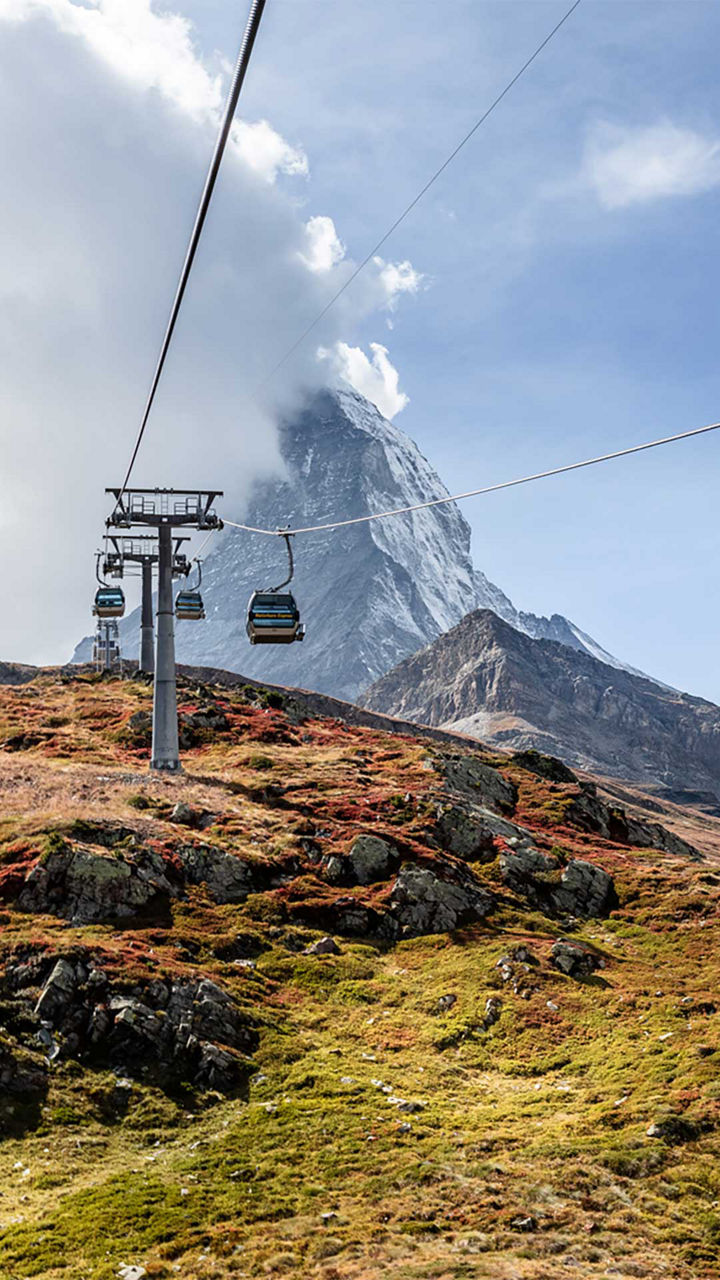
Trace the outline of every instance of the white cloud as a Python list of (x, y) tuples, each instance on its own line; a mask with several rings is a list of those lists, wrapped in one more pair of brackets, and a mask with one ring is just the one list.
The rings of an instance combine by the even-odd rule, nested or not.
[(410, 262), (406, 260), (398, 263), (385, 263), (381, 257), (374, 257), (373, 262), (379, 271), (379, 279), (386, 295), (386, 307), (391, 310), (396, 309), (400, 295), (404, 293), (416, 294), (424, 280), (424, 276), (414, 268)]
[(199, 120), (220, 110), (222, 102), (221, 78), (210, 75), (196, 54), (191, 39), (192, 26), (189, 20), (173, 13), (153, 13), (148, 0), (90, 0), (84, 3), (73, 0), (0, 0), (0, 20), (20, 22), (36, 15), (47, 15), (64, 33), (81, 38), (97, 57), (117, 76), (145, 90), (157, 89), (177, 106)]
[(231, 138), (235, 145), (237, 152), (250, 168), (269, 182), (274, 182), (279, 172), (292, 176), (307, 176), (309, 169), (307, 158), (302, 150), (292, 146), (264, 120), (251, 123), (238, 120), (233, 126)]
[[(175, 107), (197, 122), (218, 122), (224, 103), (222, 76), (209, 72), (193, 46), (191, 21), (171, 12), (154, 13), (149, 0), (0, 0), (0, 21), (21, 22), (33, 16), (48, 16), (64, 34), (81, 39), (88, 49), (117, 77), (136, 89), (147, 93), (158, 92)], [(303, 152), (283, 139), (266, 120), (251, 122), (239, 120), (232, 125), (231, 142), (237, 155), (255, 172), (269, 182), (275, 181), (278, 173), (307, 175), (307, 159)]]
[(318, 352), (319, 358), (329, 360), (335, 375), (349, 383), (352, 387), (377, 406), (380, 411), (387, 419), (391, 419), (409, 404), (409, 397), (399, 390), (399, 373), (390, 361), (387, 348), (378, 343), (370, 343), (371, 360), (360, 347), (353, 347), (339, 340), (331, 350), (321, 348)]
[(605, 124), (597, 125), (587, 142), (583, 167), (583, 178), (594, 190), (601, 204), (608, 209), (615, 209), (672, 196), (689, 196), (704, 192), (720, 184), (720, 140), (704, 136), (692, 130), (678, 127), (668, 121), (653, 126), (638, 128), (621, 127)]
[(322, 273), (329, 271), (345, 257), (345, 247), (339, 238), (332, 217), (319, 215), (311, 217), (305, 225), (307, 248), (301, 255), (302, 259), (311, 271)]
[[(3, 156), (4, 199), (0, 204), (0, 443), (7, 502), (0, 525), (0, 558), (5, 566), (7, 592), (24, 606), (3, 618), (3, 659), (63, 661), (90, 624), (94, 550), (108, 509), (103, 486), (120, 482), (128, 460), (214, 137), (222, 93), (193, 46), (190, 25), (171, 13), (154, 13), (148, 0), (0, 0), (0, 150)], [(327, 380), (329, 365), (318, 365), (313, 341), (300, 346), (260, 395), (253, 392), (352, 270), (331, 219), (307, 220), (293, 194), (271, 179), (282, 170), (303, 175), (307, 163), (266, 122), (238, 124), (212, 208), (133, 479), (139, 485), (222, 484), (224, 514), (239, 512), (252, 480), (279, 467), (276, 423), (281, 410), (294, 409), (301, 394)], [(331, 350), (372, 315), (388, 315), (388, 301), (414, 289), (412, 268), (373, 262), (316, 327), (316, 341)], [(370, 360), (347, 345), (344, 365), (389, 415), (406, 403), (383, 347)]]

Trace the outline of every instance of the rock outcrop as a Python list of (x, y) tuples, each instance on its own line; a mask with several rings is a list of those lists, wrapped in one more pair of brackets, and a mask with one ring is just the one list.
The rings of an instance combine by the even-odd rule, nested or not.
[(454, 880), (443, 880), (431, 869), (406, 863), (401, 869), (390, 894), (390, 901), (393, 915), (398, 924), (401, 936), (412, 937), (428, 934), (452, 931), (462, 925), (482, 919), (492, 910), (493, 902), (489, 893), (482, 888), (469, 871), (455, 876)]
[[(227, 1091), (237, 1088), (248, 1075), (248, 1056), (257, 1047), (258, 1039), (253, 1018), (230, 994), (208, 978), (174, 978), (167, 976), (133, 984), (110, 972), (90, 951), (77, 949), (71, 954), (54, 958), (43, 954), (30, 961), (9, 961), (2, 981), (16, 1019), (35, 1029), (35, 1040), (50, 1061), (71, 1057), (121, 1069), (131, 1076), (156, 1080), (164, 1087), (189, 1080), (199, 1087)], [(0, 1043), (0, 1081), (7, 1076), (7, 1087), (26, 1094), (42, 1087), (43, 1070), (8, 1050), (3, 1054)]]
[(167, 912), (171, 898), (178, 895), (180, 889), (168, 879), (166, 862), (159, 855), (144, 849), (128, 856), (58, 841), (28, 875), (17, 901), (20, 910), (35, 913), (48, 913), (58, 915), (75, 923), (86, 923), (130, 918), (145, 914), (155, 915)]
[(20, 880), (19, 888), (14, 889), (16, 878), (10, 878), (2, 888), (3, 896), (14, 901), (20, 911), (58, 916), (76, 924), (166, 918), (172, 901), (184, 896), (189, 886), (202, 885), (215, 903), (240, 903), (255, 889), (262, 887), (269, 877), (269, 869), (262, 875), (249, 864), (224, 849), (205, 844), (182, 843), (174, 848), (172, 857), (144, 847), (134, 837), (121, 849), (112, 838), (112, 829), (98, 833), (95, 838), (108, 842), (100, 847), (52, 835), (49, 842), (50, 848)]
[(590, 976), (598, 970), (605, 968), (605, 962), (602, 956), (583, 945), (561, 937), (554, 943), (551, 952), (551, 962), (553, 966), (568, 976), (580, 978)]
[(536, 850), (525, 849), (501, 853), (499, 860), (501, 874), (506, 884), (532, 906), (554, 915), (570, 915), (580, 917), (606, 916), (617, 904), (617, 897), (611, 876), (603, 869), (583, 860), (571, 859), (562, 870), (557, 858)]
[(614, 842), (639, 847), (656, 849), (695, 861), (702, 860), (702, 856), (695, 848), (660, 824), (646, 821), (628, 815), (622, 807), (608, 804), (597, 795), (596, 784), (584, 782), (566, 809), (564, 815), (565, 821), (582, 830), (598, 834)]
[(399, 863), (400, 857), (396, 849), (387, 841), (372, 835), (360, 835), (355, 839), (349, 852), (345, 857), (333, 856), (326, 861), (325, 874), (331, 883), (350, 885), (368, 885), (388, 879), (391, 872)]
[(211, 899), (218, 904), (243, 902), (254, 887), (251, 867), (239, 858), (223, 850), (204, 845), (180, 845), (176, 851), (176, 857), (181, 866), (185, 882), (191, 885), (204, 885)]

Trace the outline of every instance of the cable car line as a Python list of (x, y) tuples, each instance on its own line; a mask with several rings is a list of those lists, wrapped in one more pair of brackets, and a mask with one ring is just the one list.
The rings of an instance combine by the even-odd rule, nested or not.
[(257, 390), (266, 385), (284, 365), (350, 286), (443, 173), (533, 63), (579, 6), (582, 0), (576, 0), (540, 44), (435, 172), (353, 271), (348, 278), (307, 326), (300, 335), (258, 385)]
[(142, 441), (173, 334), (209, 207), (239, 98), (265, 6), (267, 0), (253, 0), (243, 36), (221, 124), (191, 234), (161, 348), (137, 437), (116, 506), (120, 503), (129, 483)]
[(720, 421), (716, 423), (629, 447), (596, 457), (546, 470), (526, 476), (453, 495), (399, 508), (319, 525), (292, 529), (279, 529), (273, 530), (255, 527), (225, 519), (223, 524), (251, 533), (288, 538), (295, 535), (334, 530), (345, 527), (405, 514), (507, 489), (542, 479), (578, 470), (682, 440), (701, 435), (720, 429)]

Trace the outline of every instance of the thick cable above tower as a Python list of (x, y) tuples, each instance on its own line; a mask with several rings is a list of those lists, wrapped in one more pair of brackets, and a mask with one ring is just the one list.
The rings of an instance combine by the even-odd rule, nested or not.
[(242, 40), (221, 124), (189, 242), (165, 333), (137, 437), (120, 493), (120, 501), (130, 480), (150, 414), (200, 239), (241, 91), (265, 6), (267, 0), (252, 0), (251, 8)]

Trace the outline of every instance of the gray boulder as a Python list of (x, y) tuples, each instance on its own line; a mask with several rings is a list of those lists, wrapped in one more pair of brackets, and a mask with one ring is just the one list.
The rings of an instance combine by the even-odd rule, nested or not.
[(344, 855), (332, 855), (324, 861), (324, 875), (332, 884), (345, 885), (368, 885), (388, 879), (399, 863), (399, 856), (396, 849), (387, 841), (374, 835), (362, 834), (355, 839), (349, 852)]
[(517, 788), (496, 769), (481, 762), (476, 756), (469, 754), (443, 754), (435, 757), (434, 766), (443, 777), (446, 790), (500, 813), (510, 814), (514, 812), (517, 801)]
[(499, 866), (502, 879), (512, 890), (522, 896), (533, 906), (539, 907), (547, 904), (550, 891), (548, 882), (542, 878), (559, 869), (559, 863), (556, 859), (534, 848), (524, 848), (505, 851), (499, 856)]
[(553, 915), (557, 914), (587, 917), (606, 916), (618, 904), (612, 877), (603, 869), (582, 860), (571, 860), (559, 876), (560, 865), (557, 859), (536, 849), (520, 848), (500, 854), (499, 864), (502, 878), (510, 888), (524, 898), (533, 907)]
[(490, 824), (481, 817), (479, 812), (472, 807), (462, 808), (457, 805), (439, 806), (437, 820), (435, 826), (435, 835), (443, 849), (467, 861), (491, 862), (496, 855), (494, 840), (495, 833)]
[(407, 863), (401, 867), (390, 896), (391, 909), (404, 938), (451, 931), (462, 925), (484, 918), (492, 910), (493, 902), (491, 896), (480, 886), (469, 871), (457, 875), (456, 881), (443, 880), (430, 869)]
[(316, 941), (306, 948), (304, 954), (309, 955), (317, 955), (340, 954), (340, 949), (335, 942), (333, 938), (328, 935)]
[(190, 826), (194, 825), (195, 819), (195, 811), (187, 803), (179, 801), (174, 806), (169, 816), (169, 821), (177, 824)]
[(558, 912), (587, 917), (606, 916), (617, 904), (617, 899), (612, 878), (604, 869), (582, 860), (570, 860), (561, 877), (560, 885), (553, 890), (552, 897), (554, 907)]
[(361, 835), (355, 839), (347, 859), (351, 865), (354, 882), (361, 885), (368, 885), (386, 879), (397, 864), (398, 858), (396, 850), (383, 839), (370, 835)]
[(34, 913), (48, 913), (68, 919), (75, 923), (87, 923), (134, 917), (142, 912), (166, 912), (172, 897), (178, 896), (180, 890), (167, 878), (165, 861), (157, 854), (145, 850), (122, 856), (85, 846), (66, 844), (52, 850), (28, 875), (17, 901), (19, 910)]
[(175, 850), (187, 883), (194, 885), (204, 884), (212, 900), (218, 904), (243, 902), (253, 889), (252, 873), (248, 864), (227, 851), (209, 846), (184, 845)]
[(63, 1014), (73, 1001), (77, 980), (75, 968), (68, 960), (61, 958), (56, 963), (44, 985), (35, 1007), (35, 1013), (41, 1020), (55, 1023), (59, 1016)]
[(553, 965), (562, 972), (573, 977), (582, 977), (592, 975), (596, 970), (605, 968), (605, 962), (603, 958), (581, 944), (563, 938), (557, 940), (553, 945), (550, 958)]
[(564, 820), (572, 825), (615, 842), (643, 848), (652, 848), (694, 861), (703, 861), (703, 855), (690, 844), (658, 823), (647, 822), (627, 814), (622, 807), (609, 805), (598, 796), (595, 783), (582, 782), (580, 790), (565, 811)]

